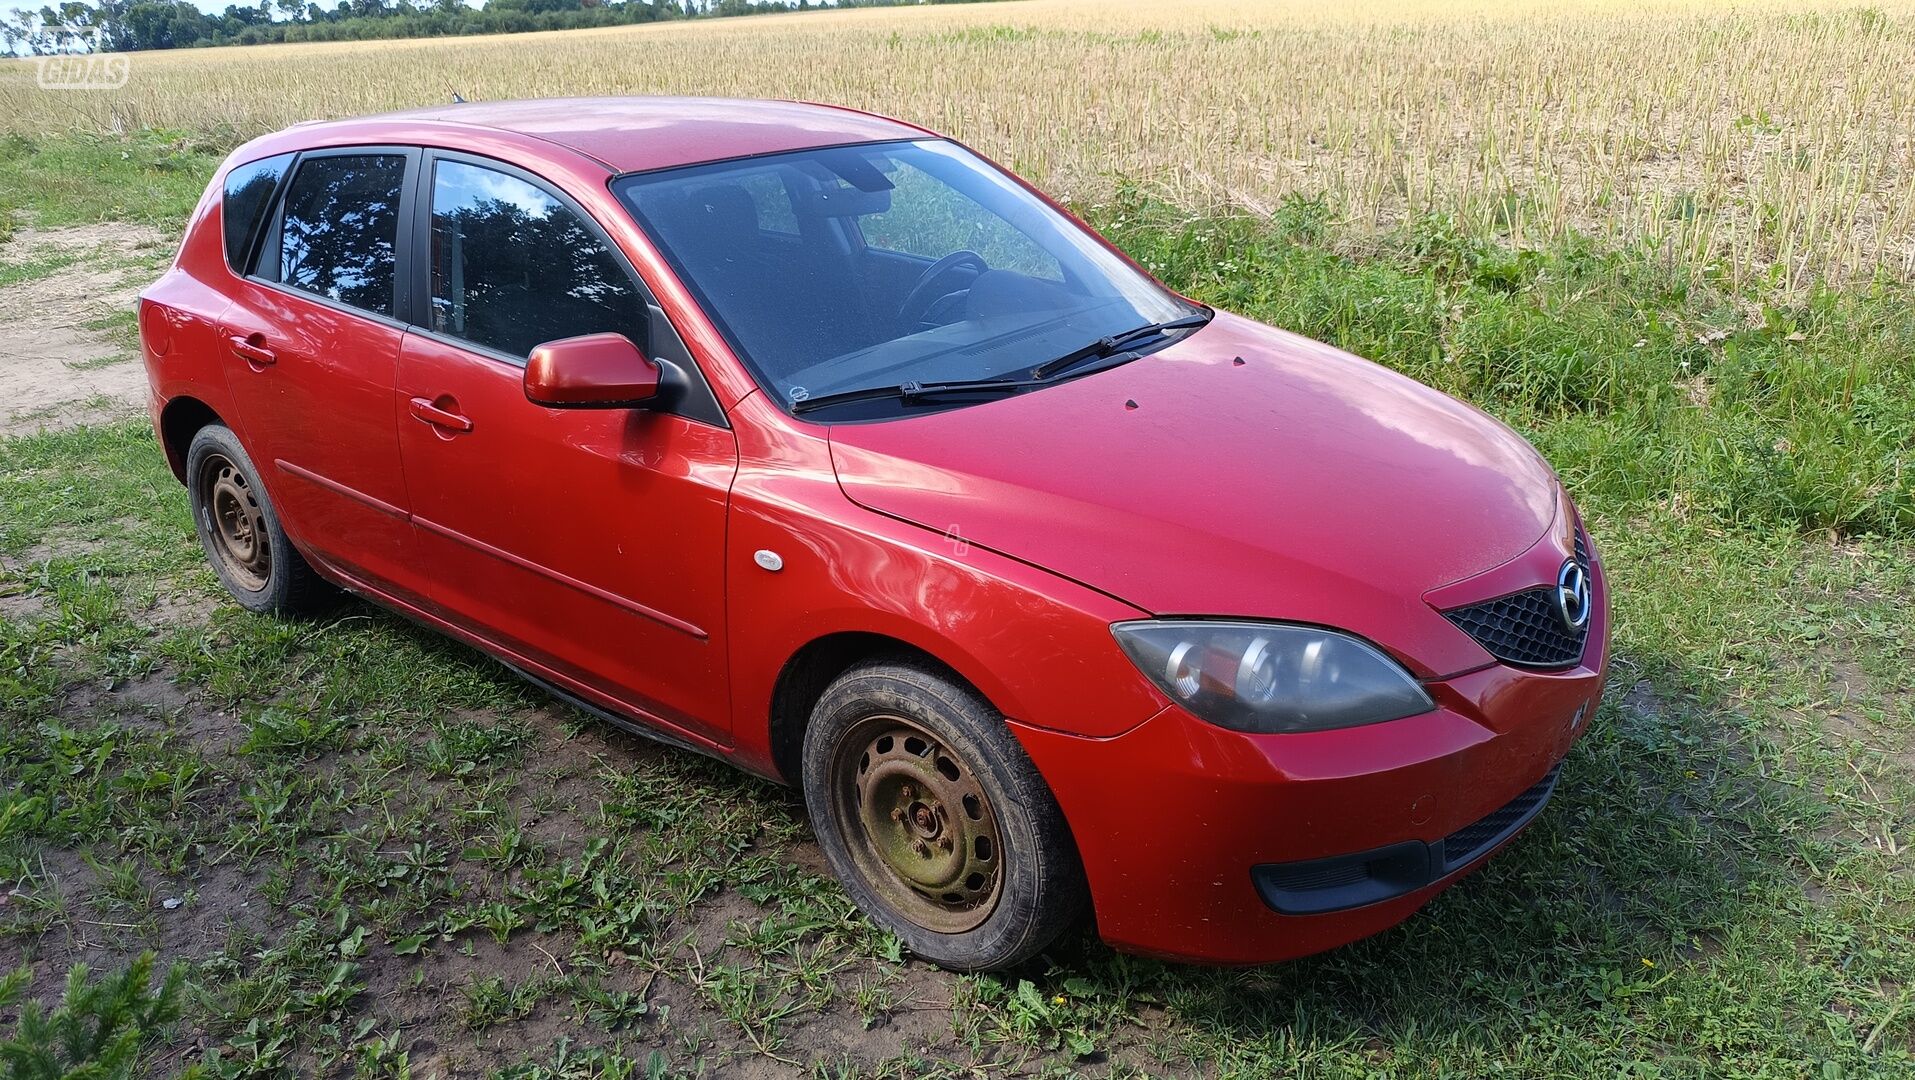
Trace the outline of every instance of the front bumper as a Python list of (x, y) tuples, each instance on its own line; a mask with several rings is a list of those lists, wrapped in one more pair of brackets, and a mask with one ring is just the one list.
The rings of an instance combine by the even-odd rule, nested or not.
[[(1600, 701), (1607, 644), (1607, 611), (1598, 608), (1582, 663), (1568, 670), (1536, 673), (1498, 664), (1427, 686), (1439, 707), (1422, 715), (1357, 728), (1303, 734), (1253, 735), (1224, 730), (1171, 706), (1122, 736), (1093, 740), (1017, 723), (1013, 729), (1054, 791), (1071, 826), (1089, 880), (1100, 934), (1115, 947), (1165, 958), (1215, 963), (1266, 963), (1321, 952), (1394, 926), (1505, 844), (1534, 817), (1553, 785), (1512, 821), (1497, 818), (1553, 775)], [(1313, 881), (1292, 874), (1287, 888), (1272, 889), (1272, 869), (1314, 865), (1343, 874)], [(1451, 843), (1470, 837), (1462, 854)]]
[(1503, 807), (1433, 843), (1409, 840), (1367, 851), (1299, 862), (1263, 864), (1252, 868), (1252, 878), (1260, 896), (1271, 909), (1286, 915), (1317, 915), (1392, 900), (1451, 877), (1514, 837), (1539, 814), (1553, 793), (1562, 769), (1560, 763)]

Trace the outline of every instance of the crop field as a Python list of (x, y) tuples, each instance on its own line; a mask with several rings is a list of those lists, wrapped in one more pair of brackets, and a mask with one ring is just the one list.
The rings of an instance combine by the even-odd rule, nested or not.
[(1102, 0), (1034, 0), (1030, 3), (798, 15), (495, 38), (185, 50), (136, 56), (127, 89), (107, 94), (39, 93), (25, 64), (0, 64), (0, 131), (177, 129), (233, 139), (309, 118), (361, 114), (426, 103), (561, 94), (690, 93), (818, 99), (900, 115), (954, 135), (1057, 190), (1087, 199), (1138, 182), (1184, 206), (1272, 211), (1290, 196), (1329, 198), (1358, 234), (1373, 234), (1425, 210), (1451, 212), (1469, 229), (1530, 244), (1576, 231), (1607, 245), (1658, 242), (1669, 257), (1752, 281), (1776, 270), (1783, 282), (1915, 272), (1915, 37), (1907, 2), (1714, 4), (1697, 0), (1364, 0), (1333, 6), (1298, 0), (1107, 3)]
[[(1915, 1077), (1915, 93), (1915, 3), (1360, 0), (1350, 4), (1036, 0), (953, 8), (811, 13), (543, 35), (137, 53), (122, 91), (42, 92), (27, 61), (0, 61), (0, 1077), (33, 1055), (123, 1063), (119, 1076), (441, 1078), (1218, 1076), (1222, 1077)], [(1266, 968), (1215, 971), (1115, 955), (1087, 926), (1015, 973), (959, 977), (915, 961), (858, 914), (827, 871), (795, 793), (619, 732), (540, 695), (485, 658), (358, 602), (311, 623), (258, 618), (228, 601), (198, 550), (185, 504), (144, 420), (128, 298), (160, 270), (218, 158), (245, 137), (295, 121), (444, 101), (465, 97), (660, 92), (794, 96), (869, 107), (950, 132), (1045, 185), (1181, 292), (1372, 357), (1496, 413), (1537, 444), (1579, 499), (1615, 586), (1615, 661), (1605, 701), (1548, 810), (1512, 848), (1398, 929), (1324, 956)]]

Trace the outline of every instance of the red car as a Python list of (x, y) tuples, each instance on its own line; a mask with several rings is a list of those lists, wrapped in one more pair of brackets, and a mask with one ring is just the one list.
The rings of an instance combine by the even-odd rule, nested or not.
[(919, 955), (957, 969), (999, 968), (1038, 953), (1091, 905), (1102, 937), (1121, 949), (1203, 962), (1269, 962), (1330, 948), (1393, 926), (1503, 845), (1540, 811), (1601, 693), (1608, 630), (1603, 573), (1572, 503), (1527, 442), (1478, 411), (1366, 360), (1181, 298), (1039, 192), (961, 145), (909, 124), (834, 107), (779, 102), (631, 99), (468, 104), (287, 129), (236, 150), (199, 203), (174, 266), (141, 297), (140, 324), (157, 431), (218, 575), (247, 609), (300, 613), (342, 586), (483, 650), (565, 699), (619, 723), (801, 787), (823, 850), (857, 904)]

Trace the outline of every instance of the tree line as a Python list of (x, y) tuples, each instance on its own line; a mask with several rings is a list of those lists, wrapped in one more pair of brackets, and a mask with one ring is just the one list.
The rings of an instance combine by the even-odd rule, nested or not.
[(208, 14), (188, 0), (70, 0), (36, 9), (14, 9), (0, 21), (0, 54), (44, 55), (78, 51), (123, 51), (206, 46), (473, 35), (600, 27), (682, 19), (723, 17), (840, 8), (971, 2), (976, 0), (735, 0), (486, 0), (478, 7), (461, 0), (338, 0), (330, 8), (315, 0), (259, 0), (255, 6), (228, 5), (222, 14)]

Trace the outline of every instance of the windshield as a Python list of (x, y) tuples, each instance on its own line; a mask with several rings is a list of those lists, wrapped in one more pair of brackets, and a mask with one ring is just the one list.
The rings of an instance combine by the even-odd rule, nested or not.
[[(1107, 338), (1191, 314), (1196, 309), (1175, 297), (1015, 181), (954, 143), (927, 140), (809, 150), (637, 175), (621, 179), (615, 189), (766, 390), (785, 406), (868, 388), (1028, 377), (1032, 369)], [(897, 415), (906, 400), (846, 403), (847, 415)]]

